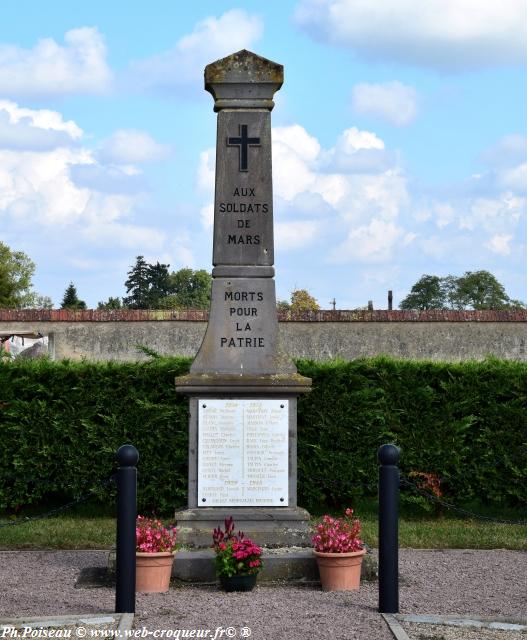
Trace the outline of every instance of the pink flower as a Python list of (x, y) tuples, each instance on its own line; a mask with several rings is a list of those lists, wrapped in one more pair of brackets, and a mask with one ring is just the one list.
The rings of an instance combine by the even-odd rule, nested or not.
[(149, 519), (142, 516), (138, 516), (136, 530), (136, 547), (139, 551), (151, 553), (160, 552), (173, 551), (176, 545), (177, 533), (176, 527), (165, 528), (159, 519)]
[(323, 516), (322, 520), (316, 527), (316, 533), (312, 538), (312, 542), (316, 551), (322, 552), (343, 553), (362, 549), (363, 544), (359, 537), (361, 525), (359, 520), (352, 518), (353, 510), (349, 507), (345, 512), (343, 518), (333, 518), (327, 514)]

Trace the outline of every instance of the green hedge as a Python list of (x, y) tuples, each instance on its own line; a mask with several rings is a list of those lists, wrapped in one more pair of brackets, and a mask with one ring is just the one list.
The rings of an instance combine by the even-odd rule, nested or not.
[(78, 497), (110, 475), (115, 467), (115, 451), (122, 443), (133, 443), (140, 452), (139, 475), (139, 500), (142, 509), (170, 510), (176, 505), (184, 505), (186, 498), (187, 468), (187, 401), (175, 394), (174, 377), (188, 371), (189, 359), (158, 359), (146, 364), (32, 361), (7, 363), (0, 366), (0, 508), (43, 503), (51, 496), (64, 500)]
[[(311, 509), (339, 508), (352, 502), (358, 495), (374, 493), (377, 474), (376, 450), (381, 443), (394, 442), (402, 447), (401, 468), (406, 475), (413, 470), (438, 473), (446, 496), (456, 502), (475, 499), (482, 502), (527, 505), (527, 364), (492, 360), (456, 364), (404, 361), (380, 358), (333, 363), (297, 362), (299, 372), (313, 379), (313, 392), (300, 398), (298, 417), (299, 503)], [(30, 361), (0, 363), (0, 510), (76, 498), (108, 476), (114, 467), (114, 453), (120, 444), (131, 441), (139, 450), (139, 509), (166, 513), (186, 504), (188, 400), (174, 392), (174, 377), (188, 371), (190, 359), (156, 359), (142, 364)]]
[(378, 358), (325, 364), (310, 362), (298, 362), (302, 374), (313, 378), (314, 391), (299, 402), (299, 483), (305, 503), (341, 507), (361, 493), (361, 485), (377, 481), (376, 450), (382, 443), (393, 442), (402, 448), (400, 467), (405, 476), (412, 471), (434, 472), (441, 478), (444, 495), (455, 502), (470, 501), (516, 505), (527, 503), (527, 364), (492, 359), (483, 362), (437, 363)]

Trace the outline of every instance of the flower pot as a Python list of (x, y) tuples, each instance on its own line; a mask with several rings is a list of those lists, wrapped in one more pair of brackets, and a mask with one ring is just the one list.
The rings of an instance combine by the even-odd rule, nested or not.
[(165, 592), (169, 590), (169, 586), (171, 575), (174, 556), (173, 552), (164, 552), (152, 553), (136, 552), (136, 591), (141, 592)]
[(367, 550), (364, 549), (356, 552), (340, 553), (326, 553), (314, 551), (318, 565), (322, 590), (327, 591), (336, 591), (359, 590), (360, 582), (362, 560)]
[(224, 576), (220, 576), (220, 583), (222, 587), (226, 592), (241, 591), (252, 591), (256, 583), (257, 578), (257, 574), (250, 574), (248, 575), (235, 575), (230, 577)]

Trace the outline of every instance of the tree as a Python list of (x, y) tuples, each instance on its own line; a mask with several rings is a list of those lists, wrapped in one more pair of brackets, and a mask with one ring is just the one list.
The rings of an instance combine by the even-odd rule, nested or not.
[(491, 309), (497, 310), (502, 309), (525, 308), (525, 304), (518, 300), (513, 300), (507, 295), (503, 286), (490, 272), (483, 270), (472, 272), (468, 271), (462, 276), (458, 277), (450, 275), (442, 278), (437, 276), (423, 275), (418, 282), (413, 285), (410, 293), (400, 303), (400, 308), (421, 310), (430, 309), (472, 309), (476, 310)]
[(291, 313), (298, 313), (306, 311), (316, 311), (320, 308), (316, 300), (309, 294), (307, 290), (294, 290), (291, 295)]
[(458, 308), (472, 308), (476, 310), (487, 309), (505, 309), (510, 308), (511, 301), (506, 293), (504, 288), (490, 272), (482, 270), (481, 271), (467, 272), (457, 280), (457, 304)]
[(86, 309), (86, 303), (78, 298), (76, 287), (71, 281), (67, 288), (66, 288), (61, 306), (62, 309), (72, 309), (77, 310)]
[(27, 255), (21, 251), (13, 251), (5, 244), (0, 241), (0, 308), (21, 308), (31, 306), (35, 299), (35, 294), (32, 290), (32, 284), (31, 280), (35, 270), (35, 265)]
[(445, 292), (442, 285), (442, 278), (435, 276), (425, 274), (413, 285), (411, 291), (401, 302), (399, 306), (404, 310), (411, 310), (440, 309), (445, 308)]
[(34, 308), (39, 309), (53, 309), (53, 302), (50, 296), (40, 295), (37, 294), (34, 299), (34, 305), (33, 303)]
[(277, 309), (278, 312), (282, 312), (286, 313), (290, 311), (291, 309), (291, 304), (286, 300), (279, 300), (276, 305)]
[(189, 268), (183, 268), (175, 272), (170, 273), (169, 284), (170, 295), (162, 302), (163, 308), (183, 308), (208, 309), (210, 305), (212, 282), (212, 276), (205, 270), (198, 270), (194, 271)]
[(110, 296), (106, 302), (98, 302), (97, 309), (100, 310), (113, 310), (122, 309), (122, 303), (120, 297), (114, 297)]
[(168, 269), (169, 265), (157, 263), (153, 265), (146, 262), (143, 256), (138, 256), (135, 264), (128, 273), (128, 278), (125, 283), (126, 290), (130, 295), (123, 299), (124, 306), (134, 309), (151, 309), (160, 308), (161, 304), (161, 300), (170, 294), (169, 274)]

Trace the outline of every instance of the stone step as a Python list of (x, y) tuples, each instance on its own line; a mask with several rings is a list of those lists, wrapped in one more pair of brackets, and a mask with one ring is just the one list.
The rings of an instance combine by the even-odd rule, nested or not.
[[(289, 547), (287, 548), (265, 549), (262, 555), (263, 567), (258, 579), (260, 581), (319, 582), (319, 576), (315, 558), (311, 549)], [(214, 563), (214, 552), (210, 550), (201, 550), (179, 551), (176, 555), (171, 577), (186, 583), (213, 583), (217, 581)], [(377, 559), (369, 552), (364, 556), (362, 568), (362, 580), (375, 580), (377, 576)]]

